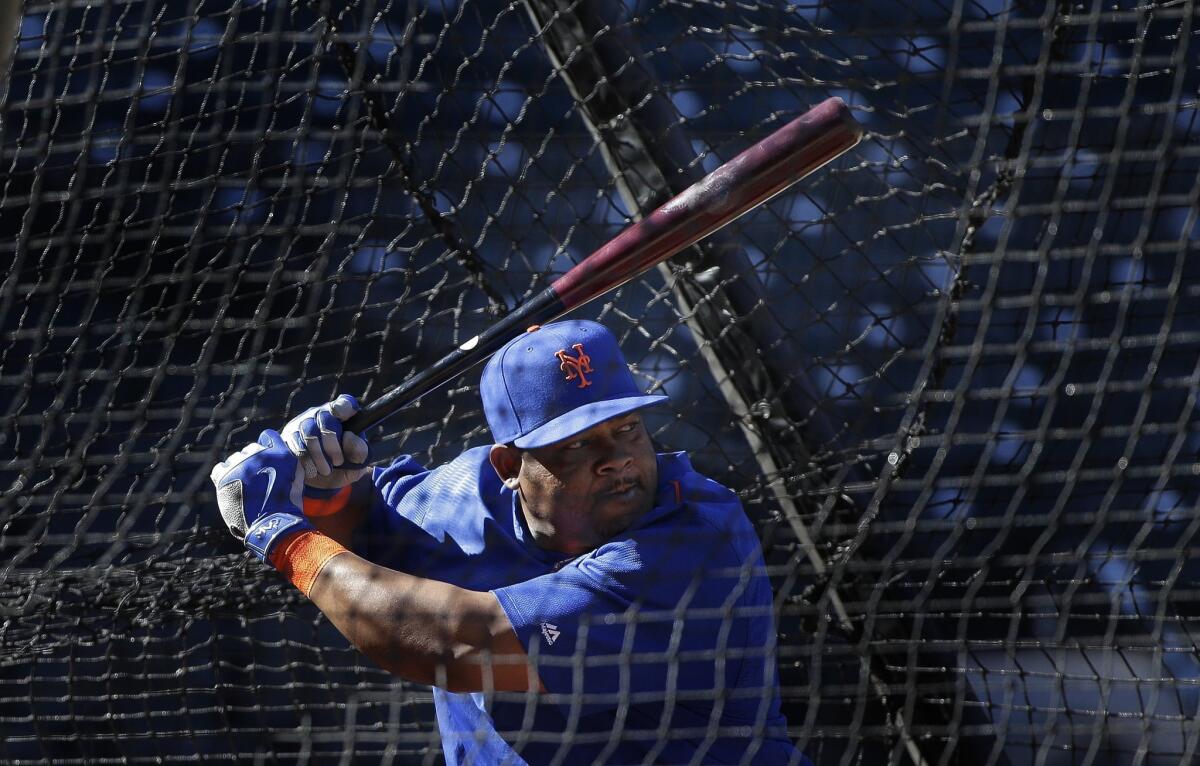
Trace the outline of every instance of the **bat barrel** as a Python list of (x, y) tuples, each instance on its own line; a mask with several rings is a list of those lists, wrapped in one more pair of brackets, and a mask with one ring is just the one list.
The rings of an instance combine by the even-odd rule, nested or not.
[(785, 125), (695, 183), (579, 263), (546, 289), (478, 336), (467, 341), (429, 367), (369, 404), (344, 424), (347, 430), (360, 433), (483, 361), (531, 325), (544, 324), (638, 276), (779, 193), (854, 146), (861, 138), (862, 130), (840, 98), (830, 98)]
[(683, 191), (601, 248), (552, 284), (569, 310), (636, 277), (653, 266), (717, 230), (776, 195), (851, 148), (861, 139), (862, 129), (840, 98), (830, 98), (770, 134)]

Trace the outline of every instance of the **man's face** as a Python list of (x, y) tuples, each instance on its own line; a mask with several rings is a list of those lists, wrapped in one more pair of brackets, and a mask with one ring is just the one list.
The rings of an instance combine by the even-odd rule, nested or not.
[(527, 521), (539, 544), (561, 552), (579, 554), (593, 549), (628, 528), (633, 522), (652, 508), (657, 481), (657, 462), (654, 449), (639, 413), (634, 412), (607, 420), (567, 440), (546, 447), (522, 451), (517, 477)]

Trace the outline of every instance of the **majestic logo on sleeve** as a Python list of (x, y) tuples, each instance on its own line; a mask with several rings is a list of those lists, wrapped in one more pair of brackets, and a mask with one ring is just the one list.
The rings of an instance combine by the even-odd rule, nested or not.
[(560, 362), (560, 369), (565, 372), (567, 381), (580, 380), (579, 388), (587, 388), (592, 382), (586, 378), (585, 373), (593, 373), (590, 363), (590, 358), (585, 352), (582, 344), (576, 343), (572, 347), (578, 356), (571, 357), (565, 349), (557, 352), (556, 356)]
[(553, 645), (557, 639), (561, 634), (561, 632), (556, 625), (545, 622), (542, 622), (540, 626), (543, 635), (548, 645)]

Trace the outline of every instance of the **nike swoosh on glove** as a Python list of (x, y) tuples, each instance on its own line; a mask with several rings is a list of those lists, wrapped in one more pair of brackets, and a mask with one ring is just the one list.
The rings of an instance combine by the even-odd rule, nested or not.
[(304, 518), (301, 510), (304, 478), (298, 460), (275, 430), (264, 430), (256, 443), (249, 445), (216, 465), (210, 475), (216, 489), (218, 505), (223, 519), (233, 535), (244, 542), (251, 551), (262, 560), (269, 561), (270, 552), (276, 542), (290, 532), (313, 528)]

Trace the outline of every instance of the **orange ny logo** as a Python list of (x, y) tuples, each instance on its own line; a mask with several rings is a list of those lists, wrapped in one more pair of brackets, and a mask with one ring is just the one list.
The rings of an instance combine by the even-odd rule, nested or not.
[(580, 381), (579, 388), (585, 388), (591, 384), (584, 374), (593, 372), (590, 363), (590, 358), (585, 352), (582, 344), (577, 343), (572, 346), (576, 353), (576, 357), (569, 356), (566, 350), (557, 351), (556, 356), (560, 362), (560, 369), (565, 373), (567, 382), (578, 378)]

